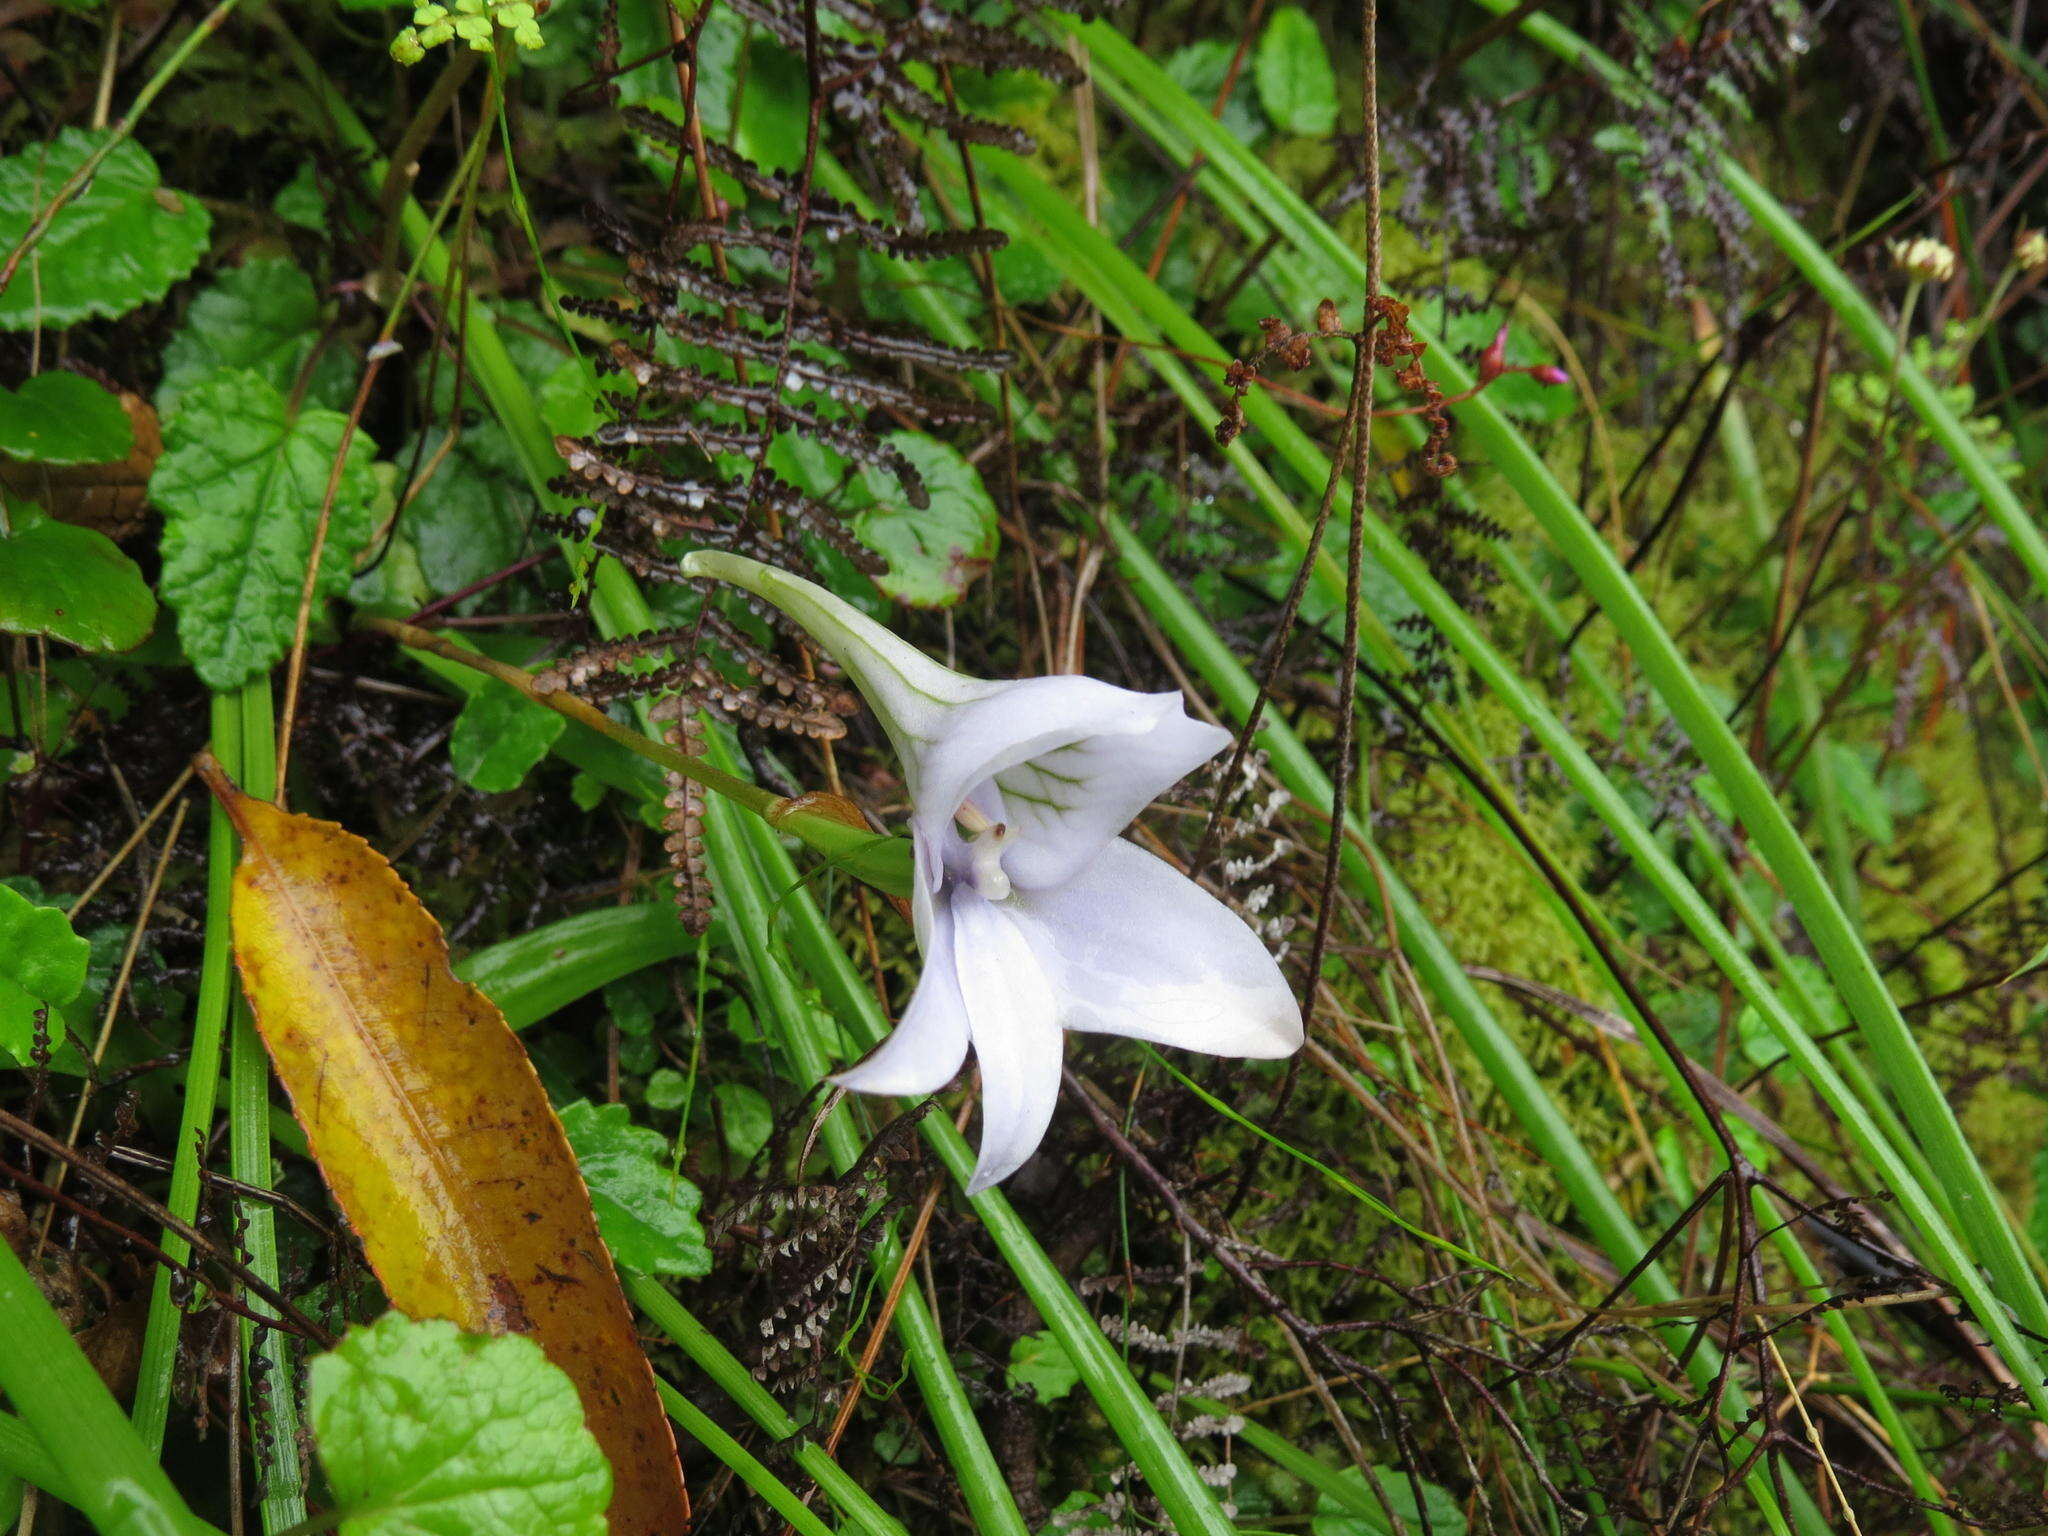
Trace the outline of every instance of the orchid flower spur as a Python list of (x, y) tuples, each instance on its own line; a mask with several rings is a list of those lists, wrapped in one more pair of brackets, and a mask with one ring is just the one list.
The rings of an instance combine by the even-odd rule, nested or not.
[(699, 550), (682, 562), (687, 574), (729, 580), (771, 603), (807, 629), (864, 695), (898, 751), (912, 804), (915, 927), (925, 963), (917, 989), (888, 1040), (834, 1081), (858, 1092), (915, 1097), (940, 1090), (957, 1075), (972, 1044), (982, 1073), (982, 1140), (969, 1194), (987, 1189), (1021, 1167), (1041, 1142), (1059, 1095), (1064, 1029), (1111, 1033), (1217, 1055), (1275, 1059), (1302, 1046), (1302, 1016), (1276, 962), (1245, 922), (1174, 867), (1117, 836), (1153, 798), (1230, 744), (1227, 731), (1189, 718), (1179, 693), (1146, 695), (1076, 675), (987, 682), (944, 668), (818, 585), (740, 556)]

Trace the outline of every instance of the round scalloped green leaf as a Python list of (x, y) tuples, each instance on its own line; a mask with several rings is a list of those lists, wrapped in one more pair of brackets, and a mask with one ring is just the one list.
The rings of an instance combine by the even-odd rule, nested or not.
[[(18, 1061), (26, 1061), (35, 1035), (35, 1012), (42, 1008), (55, 1009), (75, 998), (85, 986), (92, 946), (76, 934), (62, 910), (40, 906), (15, 890), (0, 885), (0, 1045)], [(61, 1024), (53, 1023), (49, 1031), (61, 1039)]]
[(560, 1119), (590, 1193), (603, 1239), (621, 1265), (644, 1273), (696, 1277), (709, 1273), (713, 1259), (697, 1216), (702, 1197), (695, 1186), (671, 1168), (669, 1141), (658, 1132), (633, 1123), (626, 1105), (596, 1105), (580, 1100), (563, 1108)]
[[(62, 208), (0, 297), (0, 330), (66, 326), (93, 316), (117, 316), (162, 296), (193, 269), (207, 247), (211, 218), (196, 198), (164, 188), (153, 158), (131, 139), (118, 144), (101, 165), (84, 191)], [(51, 197), (83, 164), (108, 133), (66, 128), (50, 145), (35, 144), (0, 161), (0, 251), (10, 251), (20, 242)]]
[(17, 502), (7, 509), (8, 531), (0, 537), (0, 633), (45, 635), (86, 650), (105, 652), (130, 650), (147, 639), (156, 622), (157, 604), (138, 567), (101, 532), (54, 521), (33, 504)]
[(1017, 1338), (1012, 1345), (1005, 1380), (1012, 1390), (1031, 1389), (1039, 1402), (1051, 1402), (1067, 1396), (1080, 1381), (1080, 1373), (1053, 1332), (1048, 1329)]
[[(165, 514), (161, 591), (178, 615), (181, 644), (203, 681), (218, 691), (235, 687), (280, 661), (290, 645), (318, 516), (346, 420), (339, 412), (304, 408), (293, 418), (285, 396), (268, 381), (246, 370), (234, 370), (190, 387), (165, 429), (166, 449), (150, 481), (150, 498)], [(372, 469), (375, 447), (360, 430), (354, 435), (335, 498), (315, 592), (316, 602), (340, 594), (349, 583), (353, 561), (372, 535), (379, 485)]]
[(449, 743), (450, 764), (459, 777), (483, 793), (496, 794), (514, 790), (539, 763), (568, 724), (564, 715), (535, 704), (511, 687), (490, 678), (466, 701), (452, 730)]
[[(175, 415), (188, 389), (228, 369), (247, 368), (290, 396), (321, 337), (319, 303), (311, 278), (291, 260), (258, 256), (220, 274), (219, 279), (191, 300), (180, 328), (163, 350), (163, 375), (153, 402), (162, 417)], [(308, 404), (330, 408), (346, 408), (354, 392), (357, 361), (348, 348), (328, 346), (315, 359), (302, 396)]]
[(353, 1328), (334, 1351), (313, 1359), (308, 1372), (309, 1414), (344, 1536), (604, 1536), (613, 1479), (570, 1380), (527, 1336), (466, 1336), (445, 1320), (413, 1321), (393, 1311), (369, 1326)]
[(1465, 1536), (1468, 1526), (1463, 1507), (1456, 1497), (1435, 1483), (1420, 1480), (1422, 1508), (1418, 1508), (1414, 1482), (1397, 1466), (1376, 1467), (1375, 1478), (1385, 1494), (1385, 1503), (1355, 1465), (1336, 1474), (1344, 1489), (1341, 1496), (1320, 1492), (1311, 1525), (1313, 1536), (1382, 1536), (1394, 1527), (1387, 1517), (1390, 1507), (1410, 1530), (1423, 1530), (1423, 1508), (1428, 1514), (1427, 1528), (1441, 1536)]
[(888, 561), (889, 570), (875, 582), (885, 595), (915, 607), (941, 608), (959, 601), (973, 581), (987, 570), (998, 549), (998, 513), (977, 469), (954, 448), (922, 433), (897, 431), (884, 439), (917, 466), (929, 492), (930, 505), (922, 510), (911, 507), (894, 475), (874, 466), (864, 469), (860, 484), (872, 502), (853, 519), (856, 536)]
[(22, 461), (58, 465), (102, 464), (124, 459), (134, 447), (133, 424), (117, 396), (83, 376), (60, 369), (30, 377), (16, 392), (0, 388), (0, 453)]

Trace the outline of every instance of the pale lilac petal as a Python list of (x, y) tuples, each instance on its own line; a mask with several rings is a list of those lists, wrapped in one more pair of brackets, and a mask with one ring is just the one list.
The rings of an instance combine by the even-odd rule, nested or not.
[(969, 889), (952, 892), (953, 968), (966, 1009), (981, 1079), (982, 1126), (978, 1162), (966, 1192), (977, 1195), (1010, 1175), (1034, 1154), (1049, 1124), (1058, 1098), (1063, 1043), (1052, 989), (1031, 947), (1004, 907), (989, 902)]
[(1302, 1046), (1302, 1017), (1291, 989), (1261, 939), (1241, 918), (1170, 865), (1128, 842), (1113, 839), (1087, 869), (1057, 889), (1018, 892), (1009, 903), (1057, 992), (1060, 1023), (1070, 1029), (1118, 1034), (1208, 1054), (1260, 1058), (1287, 1057)]
[(1003, 868), (1020, 887), (1050, 886), (1072, 877), (1151, 800), (1229, 743), (1229, 733), (1187, 717), (1179, 693), (1142, 694), (1083, 677), (1041, 677), (1000, 685), (1001, 691), (954, 712), (943, 738), (928, 750), (917, 783), (917, 824), (935, 838), (967, 799), (987, 800), (991, 784), (1000, 794), (1001, 816), (1011, 835)]
[(1076, 877), (1150, 802), (1231, 744), (1230, 732), (1187, 716), (1179, 693), (1143, 696), (1161, 703), (1155, 725), (1146, 733), (1125, 737), (1095, 735), (1034, 756), (993, 775), (1004, 798), (1006, 824), (1014, 840), (1004, 856), (1004, 868), (1017, 890), (1052, 889)]
[(937, 1092), (957, 1076), (964, 1062), (970, 1036), (968, 1013), (956, 978), (952, 918), (945, 904), (933, 904), (920, 885), (916, 893), (919, 939), (926, 962), (918, 985), (896, 1026), (885, 1041), (860, 1062), (832, 1078), (839, 1085), (856, 1092), (911, 1097)]

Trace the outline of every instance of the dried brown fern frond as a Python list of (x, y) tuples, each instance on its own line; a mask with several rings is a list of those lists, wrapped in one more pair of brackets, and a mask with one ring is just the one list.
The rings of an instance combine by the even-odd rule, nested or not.
[[(911, 262), (991, 254), (1006, 243), (1000, 231), (927, 229), (918, 163), (900, 122), (964, 143), (1031, 153), (1029, 135), (956, 104), (947, 70), (1028, 70), (1071, 85), (1078, 68), (1060, 52), (919, 0), (900, 15), (860, 0), (825, 0), (833, 24), (822, 30), (803, 0), (724, 0), (757, 37), (806, 61), (810, 91), (843, 152), (881, 185), (890, 218), (817, 190), (810, 163), (797, 175), (764, 167), (703, 131), (636, 106), (621, 111), (629, 130), (676, 161), (677, 180), (740, 188), (744, 208), (713, 196), (701, 210), (650, 223), (605, 206), (588, 210), (592, 237), (621, 261), (621, 292), (614, 298), (570, 297), (564, 307), (610, 330), (597, 366), (628, 386), (607, 397), (611, 418), (587, 435), (556, 440), (567, 470), (552, 487), (580, 505), (563, 527), (649, 581), (681, 582), (680, 557), (693, 547), (729, 550), (808, 575), (829, 564), (880, 577), (887, 569), (841, 509), (848, 486), (893, 481), (913, 512), (930, 508), (931, 488), (894, 433), (986, 424), (990, 412), (958, 379), (1011, 367), (1008, 351), (949, 345), (849, 310), (825, 256), (856, 250)], [(738, 727), (827, 743), (843, 735), (853, 700), (809, 657), (775, 655), (776, 639), (800, 640), (780, 614), (728, 592), (715, 601), (748, 608), (766, 628), (736, 625), (707, 600), (696, 622), (570, 658), (550, 676), (600, 702), (655, 693), (674, 740), (697, 739), (696, 711), (726, 716)], [(669, 795), (668, 844), (687, 921), (706, 917), (695, 792), (678, 784)], [(616, 24), (608, 9), (598, 48), (605, 89), (621, 70)], [(674, 54), (692, 63), (697, 32), (688, 32)], [(810, 467), (793, 472), (778, 450)]]
[[(710, 926), (713, 905), (703, 841), (704, 789), (693, 780), (671, 771), (666, 777), (664, 826), (667, 834), (664, 845), (670, 857), (675, 902), (685, 930), (701, 936)], [(687, 756), (702, 757), (706, 747), (700, 723), (681, 698), (675, 697), (658, 704), (652, 714), (664, 723), (664, 739)]]
[(741, 1190), (734, 1202), (706, 1225), (712, 1244), (729, 1249), (773, 1304), (761, 1318), (753, 1374), (779, 1393), (813, 1383), (823, 1362), (825, 1333), (853, 1287), (862, 1263), (891, 1221), (908, 1205), (912, 1192), (911, 1169), (916, 1157), (913, 1129), (934, 1102), (929, 1101), (884, 1126), (860, 1158), (842, 1177), (826, 1183), (760, 1184)]

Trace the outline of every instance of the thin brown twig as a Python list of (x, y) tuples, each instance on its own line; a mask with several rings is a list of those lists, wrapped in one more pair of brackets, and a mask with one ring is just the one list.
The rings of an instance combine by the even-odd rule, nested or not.
[(861, 1385), (870, 1375), (925, 1240), (939, 1198), (947, 1182), (941, 1177), (933, 1179), (925, 1194), (886, 1293), (856, 1365), (854, 1377), (838, 1409), (824, 1444), (827, 1455), (835, 1455), (861, 1396)]
[[(103, 1059), (121, 1005), (169, 863), (176, 848), (190, 802), (182, 799), (178, 804), (162, 850), (154, 865), (104, 1009), (100, 1030), (90, 1054), (91, 1065), (96, 1070)], [(65, 1137), (66, 1144), (75, 1146), (95, 1088), (95, 1078), (90, 1074), (81, 1081), (77, 1103)], [(46, 1210), (36, 1244), (38, 1252), (46, 1239), (55, 1207)], [(66, 1167), (60, 1163), (52, 1171), (50, 1181), (54, 1188), (62, 1188)]]
[(350, 450), (371, 390), (386, 354), (374, 347), (346, 417), (332, 463), (315, 526), (297, 609), (292, 643), (288, 657), (283, 704), (278, 723), (274, 802), (282, 809), (286, 803), (288, 766), (312, 607), (333, 511)]
[(75, 922), (79, 913), (92, 901), (106, 881), (121, 865), (189, 782), (193, 771), (189, 762), (118, 849), (109, 858), (66, 911), (67, 920)]
[[(108, 1172), (98, 1161), (26, 1120), (0, 1108), (0, 1129), (75, 1169), (82, 1179), (99, 1187), (185, 1241), (195, 1253), (208, 1253), (221, 1267), (276, 1310), (278, 1317), (252, 1319), (274, 1327), (284, 1321), (323, 1347), (332, 1346), (333, 1335), (306, 1316), (276, 1289), (198, 1228), (134, 1186)], [(98, 1212), (78, 1207), (71, 1198), (11, 1169), (9, 1173), (37, 1194), (65, 1201), (86, 1215), (106, 1221)], [(153, 1257), (179, 1268), (166, 1254), (149, 1244)]]
[[(1354, 370), (1350, 435), (1352, 505), (1347, 552), (1344, 625), (1338, 689), (1337, 739), (1331, 771), (1331, 809), (1333, 828), (1343, 823), (1353, 776), (1357, 714), (1356, 697), (1365, 525), (1368, 514), (1368, 478), (1371, 462), (1369, 413), (1374, 392), (1382, 265), (1382, 201), (1378, 88), (1377, 0), (1362, 0), (1363, 49), (1361, 62), (1363, 153), (1367, 218), (1366, 292)], [(1330, 896), (1338, 886), (1344, 838), (1335, 834), (1326, 839), (1321, 891), (1302, 992), (1304, 1016), (1311, 1014), (1327, 954), (1333, 914)]]

